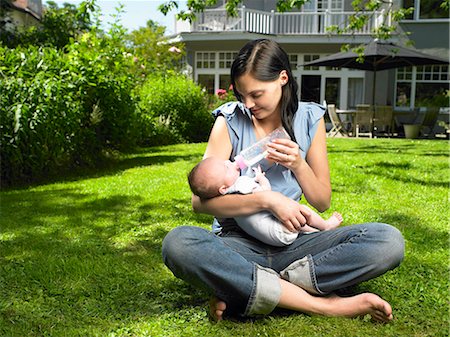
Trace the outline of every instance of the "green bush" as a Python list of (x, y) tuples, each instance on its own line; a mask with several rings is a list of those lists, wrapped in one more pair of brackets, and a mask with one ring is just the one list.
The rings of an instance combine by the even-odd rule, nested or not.
[(147, 145), (154, 145), (183, 142), (197, 142), (206, 141), (212, 124), (213, 120), (208, 109), (208, 101), (206, 93), (196, 84), (191, 80), (180, 74), (168, 74), (165, 76), (152, 76), (145, 82), (140, 91), (140, 100), (139, 105), (142, 122), (142, 142)]
[(89, 134), (88, 130), (82, 130), (81, 125), (83, 109), (81, 102), (75, 99), (72, 93), (74, 89), (72, 78), (75, 74), (64, 71), (66, 67), (61, 53), (51, 48), (39, 48), (31, 47), (27, 49), (19, 48), (14, 50), (3, 48), (0, 52), (2, 78), (0, 82), (0, 108), (0, 121), (2, 149), (1, 154), (1, 172), (2, 184), (7, 184), (12, 181), (26, 179), (50, 173), (58, 166), (68, 164), (72, 156), (83, 148), (79, 142)]
[[(78, 92), (86, 110), (90, 115), (94, 112), (96, 141), (102, 148), (106, 146), (121, 149), (134, 147), (139, 135), (135, 133), (136, 121), (136, 106), (133, 91), (136, 85), (136, 80), (130, 72), (132, 60), (120, 40), (120, 35), (111, 38), (98, 36), (94, 33), (84, 33), (79, 40), (67, 47), (69, 53), (67, 54), (69, 71), (79, 74), (78, 85)], [(94, 126), (91, 120), (89, 126)]]
[(94, 35), (86, 34), (80, 41), (68, 46), (66, 53), (50, 47), (19, 47), (15, 49), (0, 47), (0, 101), (1, 155), (1, 172), (2, 186), (16, 181), (31, 180), (74, 165), (96, 163), (102, 150), (110, 147), (121, 149), (134, 146), (138, 137), (134, 132), (136, 121), (135, 105), (132, 93), (135, 83), (126, 70), (131, 61), (115, 43), (104, 38), (100, 39)]
[[(113, 149), (123, 150), (130, 149), (136, 145), (156, 145), (186, 142), (206, 141), (213, 119), (208, 112), (206, 95), (195, 83), (183, 76), (171, 73), (169, 69), (178, 69), (178, 61), (182, 53), (161, 42), (163, 30), (153, 23), (139, 33), (152, 39), (151, 45), (138, 39), (132, 44), (127, 42), (125, 29), (115, 21), (107, 33), (91, 23), (91, 15), (95, 8), (95, 1), (82, 2), (78, 9), (70, 5), (60, 9), (51, 3), (41, 29), (31, 28), (17, 34), (14, 45), (0, 45), (0, 104), (1, 182), (3, 187), (19, 181), (30, 181), (80, 165), (97, 165), (103, 153)], [(67, 26), (67, 35), (55, 34), (55, 26)], [(146, 73), (152, 73), (152, 79), (146, 80)], [(147, 71), (146, 65), (152, 65), (152, 72)], [(138, 107), (139, 96), (143, 100)], [(162, 63), (159, 67), (153, 65)]]

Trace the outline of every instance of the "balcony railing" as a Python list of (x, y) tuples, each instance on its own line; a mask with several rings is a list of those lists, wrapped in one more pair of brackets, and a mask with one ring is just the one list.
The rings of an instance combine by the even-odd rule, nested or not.
[[(290, 34), (294, 35), (319, 34), (325, 35), (330, 33), (326, 27), (335, 26), (342, 28), (346, 26), (350, 17), (355, 12), (291, 12), (287, 13), (267, 12), (250, 9), (243, 7), (238, 9), (238, 17), (228, 17), (225, 9), (208, 9), (198, 15), (197, 20), (190, 26), (190, 31), (197, 32), (240, 31), (250, 32), (264, 34)], [(360, 30), (351, 34), (364, 35), (372, 34), (374, 29), (380, 26), (384, 19), (384, 11), (379, 11), (370, 16), (368, 23)]]

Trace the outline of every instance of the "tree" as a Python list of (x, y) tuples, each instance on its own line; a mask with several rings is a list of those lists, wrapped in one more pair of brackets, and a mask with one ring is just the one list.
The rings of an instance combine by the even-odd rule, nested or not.
[[(93, 14), (98, 8), (94, 0), (85, 0), (77, 7), (72, 4), (66, 3), (60, 8), (55, 2), (49, 1), (43, 15), (40, 25), (26, 28), (20, 27), (1, 34), (0, 35), (0, 40), (5, 45), (11, 48), (17, 47), (19, 45), (24, 45), (54, 46), (60, 49), (65, 47), (74, 38), (82, 33), (90, 30), (94, 24), (92, 20)], [(4, 6), (1, 6), (2, 17), (8, 8)], [(1, 27), (0, 28), (4, 28), (4, 23)]]
[(131, 32), (128, 36), (129, 47), (132, 52), (136, 67), (136, 72), (140, 73), (143, 77), (150, 73), (160, 72), (161, 73), (166, 72), (169, 70), (179, 70), (181, 66), (180, 62), (183, 55), (183, 45), (180, 43), (172, 43), (164, 36), (166, 28), (149, 19), (145, 27), (142, 27), (137, 30)]

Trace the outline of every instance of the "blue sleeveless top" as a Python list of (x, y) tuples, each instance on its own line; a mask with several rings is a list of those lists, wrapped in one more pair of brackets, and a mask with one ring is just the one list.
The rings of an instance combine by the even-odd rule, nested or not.
[[(232, 146), (231, 160), (243, 150), (257, 141), (256, 135), (254, 131), (251, 117), (251, 113), (241, 102), (230, 102), (221, 106), (212, 112), (214, 117), (221, 116), (225, 117)], [(293, 127), (296, 140), (299, 146), (302, 158), (306, 157), (312, 141), (316, 133), (319, 121), (323, 116), (325, 111), (324, 107), (315, 103), (310, 103), (300, 102), (293, 121)], [(260, 163), (262, 169), (271, 184), (273, 190), (281, 193), (294, 200), (299, 201), (302, 194), (302, 190), (297, 181), (293, 173), (288, 169), (281, 165), (277, 165), (264, 159)], [(241, 171), (241, 175), (254, 176), (251, 167)], [(217, 220), (213, 225), (213, 229), (217, 230)]]

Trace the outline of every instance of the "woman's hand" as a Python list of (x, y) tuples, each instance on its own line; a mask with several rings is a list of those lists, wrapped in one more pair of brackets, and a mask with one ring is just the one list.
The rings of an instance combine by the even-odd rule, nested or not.
[(278, 218), (287, 229), (292, 232), (297, 232), (307, 223), (307, 219), (311, 217), (311, 212), (304, 206), (280, 193), (276, 192), (270, 192), (276, 194), (271, 196), (270, 201), (270, 210), (274, 216)]
[(331, 187), (329, 166), (327, 157), (326, 130), (323, 117), (319, 122), (316, 133), (311, 143), (305, 159), (302, 158), (297, 144), (293, 141), (282, 139), (278, 139), (273, 142), (268, 144), (268, 150), (269, 154), (266, 158), (277, 162), (293, 172), (297, 181), (301, 187), (304, 195), (309, 204), (319, 211), (322, 212), (330, 207), (331, 197)]
[(275, 139), (274, 141), (268, 144), (268, 154), (266, 159), (271, 160), (280, 164), (292, 170), (294, 170), (302, 164), (303, 160), (300, 154), (299, 148), (298, 144), (288, 139)]

